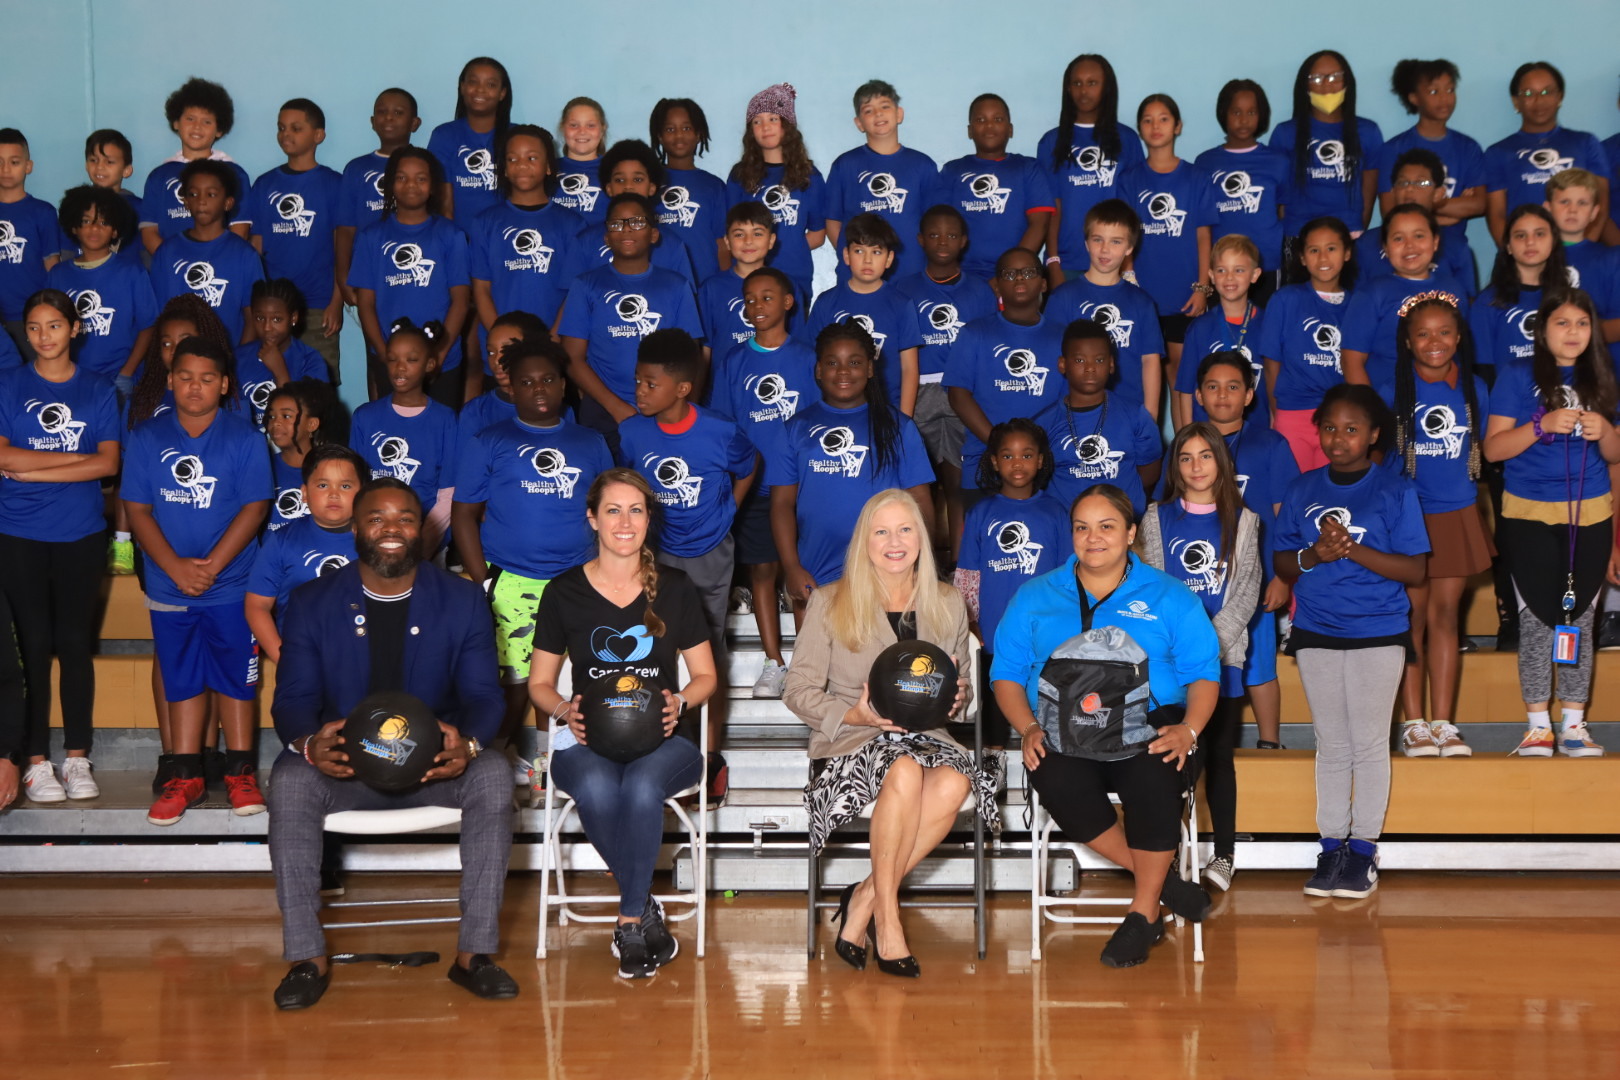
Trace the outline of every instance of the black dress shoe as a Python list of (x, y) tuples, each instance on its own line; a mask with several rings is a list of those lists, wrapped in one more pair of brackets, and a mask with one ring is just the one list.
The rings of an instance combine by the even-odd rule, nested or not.
[(486, 954), (475, 954), (468, 968), (463, 968), (458, 962), (452, 962), (448, 974), (451, 981), (479, 997), (487, 999), (508, 999), (518, 996), (519, 989), (515, 981)]
[(330, 982), (330, 968), (323, 975), (312, 961), (304, 961), (293, 965), (282, 979), (274, 993), (274, 1000), (278, 1009), (285, 1011), (304, 1009), (316, 1004), (322, 997)]
[[(840, 936), (835, 939), (835, 951), (842, 960), (857, 970), (864, 970), (867, 959), (867, 950), (865, 946), (846, 940)], [(838, 907), (832, 918), (832, 922), (841, 927), (847, 921), (848, 907), (853, 893), (860, 883), (856, 882), (848, 884), (841, 894)]]
[(873, 951), (879, 970), (885, 974), (907, 978), (920, 978), (920, 966), (914, 956), (910, 955), (895, 959), (883, 958), (874, 945)]

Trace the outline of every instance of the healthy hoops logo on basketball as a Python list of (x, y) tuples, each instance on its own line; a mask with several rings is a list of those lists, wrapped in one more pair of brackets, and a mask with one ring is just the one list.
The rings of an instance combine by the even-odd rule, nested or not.
[(90, 335), (107, 336), (110, 332), (113, 318), (116, 314), (116, 309), (104, 306), (103, 299), (96, 290), (86, 289), (70, 293), (85, 333)]
[(345, 567), (350, 561), (347, 557), (337, 554), (326, 554), (314, 549), (304, 552), (302, 563), (307, 568), (313, 566), (317, 578)]
[(1340, 347), (1341, 336), (1339, 327), (1316, 318), (1308, 318), (1303, 321), (1302, 329), (1316, 351), (1307, 350), (1303, 354), (1303, 359), (1311, 366), (1331, 368), (1336, 372), (1341, 371), (1341, 360)]
[(944, 690), (945, 675), (937, 670), (933, 658), (925, 653), (903, 653), (897, 658), (905, 670), (895, 679), (893, 689), (900, 695), (915, 695), (937, 699)]
[(460, 187), (472, 190), (495, 190), (495, 170), (492, 152), (486, 149), (462, 146), (457, 149), (467, 175), (456, 178)]
[(13, 223), (6, 220), (0, 220), (0, 262), (15, 264), (20, 264), (23, 259), (25, 250), (28, 243), (27, 239), (17, 236)]
[(1003, 215), (1012, 189), (1001, 186), (1000, 178), (992, 173), (979, 173), (966, 172), (959, 175), (960, 182), (966, 183), (971, 197), (959, 204), (961, 209), (966, 212), (988, 212), (998, 215)]
[(876, 350), (881, 354), (888, 335), (876, 330), (873, 320), (868, 315), (843, 311), (838, 311), (832, 321), (836, 323), (852, 321), (862, 327), (872, 339)]
[(1224, 198), (1217, 199), (1217, 211), (1221, 213), (1242, 212), (1252, 214), (1258, 212), (1266, 189), (1254, 183), (1250, 175), (1242, 170), (1215, 172), (1214, 179)]
[(993, 522), (986, 531), (1006, 558), (987, 560), (991, 571), (1004, 572), (1013, 571), (1027, 576), (1035, 574), (1041, 553), (1046, 546), (1032, 540), (1027, 523), (1021, 521)]
[(182, 259), (175, 262), (172, 267), (172, 272), (181, 277), (187, 287), (195, 294), (202, 298), (210, 307), (217, 308), (221, 305), (230, 280), (217, 277), (215, 270), (209, 262), (203, 261), (188, 262)]
[(750, 376), (745, 382), (745, 388), (751, 391), (756, 399), (765, 409), (749, 412), (749, 420), (756, 423), (774, 421), (785, 422), (795, 416), (800, 396), (799, 392), (789, 389), (783, 377), (778, 373), (770, 373), (760, 376)]
[(1108, 439), (1099, 432), (1087, 436), (1065, 435), (1058, 446), (1061, 453), (1074, 459), (1066, 467), (1073, 479), (1112, 479), (1117, 478), (1124, 453), (1112, 450)]
[(924, 343), (928, 345), (946, 345), (953, 344), (964, 325), (955, 306), (949, 303), (934, 303), (925, 300), (918, 303), (918, 310), (922, 325), (927, 328), (924, 333)]
[(316, 212), (308, 209), (302, 194), (271, 192), (271, 202), (282, 221), (272, 223), (272, 232), (278, 234), (295, 234), (301, 238), (309, 236), (314, 222), (317, 216)]
[(503, 230), (502, 237), (509, 242), (517, 258), (504, 261), (505, 268), (510, 271), (531, 270), (540, 274), (549, 273), (554, 248), (545, 245), (542, 234), (537, 229), (512, 226)]
[(1323, 521), (1334, 520), (1343, 526), (1355, 542), (1361, 542), (1368, 530), (1353, 524), (1351, 512), (1346, 507), (1330, 507), (1319, 504), (1312, 504), (1306, 508), (1306, 514), (1314, 523), (1320, 536)]
[(809, 466), (812, 472), (849, 477), (857, 477), (861, 474), (869, 448), (856, 443), (852, 429), (846, 426), (832, 427), (819, 425), (811, 429), (811, 434), (817, 437), (821, 451), (827, 457), (810, 459)]
[(556, 495), (564, 499), (571, 499), (583, 470), (569, 465), (563, 452), (555, 447), (524, 445), (518, 448), (518, 454), (526, 456), (537, 474), (541, 479), (537, 481), (527, 480), (520, 482), (524, 491), (531, 494)]
[(1113, 709), (1104, 706), (1102, 696), (1096, 692), (1088, 692), (1081, 699), (1078, 706), (1078, 714), (1074, 719), (1077, 724), (1088, 727), (1106, 728)]
[(663, 211), (659, 215), (659, 224), (664, 225), (676, 224), (683, 228), (689, 228), (694, 225), (697, 212), (702, 208), (702, 204), (692, 200), (689, 190), (685, 186), (673, 185), (664, 190), (660, 200)]
[(909, 190), (899, 186), (898, 182), (892, 174), (887, 172), (869, 172), (861, 172), (858, 178), (866, 187), (874, 199), (861, 202), (861, 210), (868, 212), (903, 214)]
[(376, 739), (362, 737), (359, 742), (363, 752), (387, 761), (398, 767), (406, 764), (418, 744), (409, 738), (410, 731), (408, 722), (403, 716), (374, 712), (371, 717), (385, 716), (377, 726), (378, 734)]
[(695, 507), (701, 495), (703, 477), (691, 475), (689, 465), (683, 458), (672, 456), (660, 458), (656, 453), (649, 453), (642, 458), (643, 470), (649, 472), (664, 490), (655, 494), (660, 504), (685, 508)]
[(604, 697), (602, 708), (609, 710), (629, 709), (638, 712), (644, 711), (653, 700), (653, 692), (644, 685), (640, 678), (632, 674), (622, 674), (617, 678), (613, 691)]
[(35, 415), (42, 430), (47, 437), (34, 437), (27, 440), (28, 448), (36, 450), (57, 450), (74, 453), (79, 451), (86, 422), (74, 420), (70, 407), (64, 403), (33, 399), (25, 403), (25, 411)]
[(1414, 448), (1418, 456), (1443, 457), (1451, 461), (1460, 458), (1465, 437), (1470, 433), (1467, 424), (1459, 424), (1453, 408), (1443, 404), (1428, 407), (1419, 402), (1415, 411), (1423, 438), (1417, 441)]
[(160, 461), (169, 464), (172, 477), (180, 489), (159, 488), (165, 502), (191, 506), (199, 510), (210, 509), (218, 479), (207, 474), (206, 467), (199, 456), (185, 453), (175, 448), (167, 448), (160, 456)]
[(413, 285), (426, 288), (430, 283), (437, 261), (426, 257), (422, 248), (416, 243), (387, 242), (382, 249), (385, 256), (400, 273), (385, 275), (386, 284), (393, 286)]
[(365, 204), (368, 210), (379, 213), (383, 208), (385, 199), (382, 189), (382, 183), (384, 172), (380, 170), (369, 170), (364, 173), (363, 181), (375, 194), (374, 198), (368, 194), (365, 198)]
[(1101, 326), (1108, 331), (1116, 347), (1120, 349), (1129, 348), (1135, 324), (1134, 320), (1125, 318), (1119, 308), (1112, 304), (1097, 304), (1089, 302), (1081, 305), (1080, 314)]
[(1107, 157), (1099, 147), (1092, 145), (1074, 148), (1071, 155), (1078, 172), (1070, 172), (1067, 177), (1072, 186), (1085, 187), (1113, 187), (1118, 164)]
[(1039, 366), (1038, 358), (1032, 350), (999, 344), (993, 351), (993, 356), (1001, 360), (1009, 378), (993, 380), (995, 388), (1001, 392), (1017, 393), (1026, 392), (1036, 397), (1042, 396), (1050, 369)]
[(1186, 584), (1194, 593), (1214, 593), (1220, 590), (1224, 582), (1226, 564), (1218, 559), (1215, 546), (1206, 539), (1176, 540), (1170, 544), (1170, 553), (1178, 557), (1186, 577)]
[(1346, 178), (1346, 166), (1343, 142), (1335, 139), (1321, 140), (1312, 139), (1309, 144), (1312, 153), (1318, 165), (1312, 166), (1308, 169), (1308, 178), (1343, 182)]
[(372, 470), (373, 479), (391, 476), (409, 485), (421, 463), (410, 456), (410, 448), (407, 440), (400, 436), (378, 432), (371, 436), (370, 443), (375, 449), (382, 468)]
[(782, 185), (772, 185), (764, 190), (761, 196), (761, 202), (773, 215), (778, 226), (797, 226), (800, 205), (800, 201), (794, 198), (790, 189)]
[(291, 520), (308, 515), (310, 511), (301, 488), (293, 487), (279, 490), (275, 502), (275, 511), (277, 516), (287, 521), (271, 524), (272, 529), (280, 527)]
[(661, 314), (650, 310), (648, 299), (640, 294), (615, 292), (606, 293), (605, 299), (611, 306), (621, 321), (621, 325), (607, 327), (610, 336), (618, 338), (641, 338), (657, 330), (662, 318)]
[(1550, 147), (1520, 149), (1516, 155), (1528, 164), (1531, 170), (1521, 174), (1521, 182), (1533, 184), (1543, 184), (1557, 173), (1572, 168), (1575, 162), (1572, 157), (1562, 155), (1556, 148)]
[(1165, 235), (1180, 238), (1187, 212), (1179, 210), (1175, 197), (1172, 193), (1143, 190), (1138, 192), (1138, 203), (1146, 208), (1149, 220), (1143, 223), (1143, 233), (1147, 235)]
[(574, 172), (561, 174), (558, 179), (559, 191), (558, 200), (562, 205), (584, 212), (592, 212), (601, 194), (601, 189), (593, 184), (588, 174)]

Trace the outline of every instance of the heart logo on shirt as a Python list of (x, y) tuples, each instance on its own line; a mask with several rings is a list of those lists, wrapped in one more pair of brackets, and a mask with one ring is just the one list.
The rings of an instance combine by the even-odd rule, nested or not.
[(638, 625), (621, 633), (612, 627), (600, 626), (593, 631), (591, 646), (592, 651), (599, 660), (612, 663), (627, 663), (645, 659), (653, 648), (653, 638), (645, 625)]

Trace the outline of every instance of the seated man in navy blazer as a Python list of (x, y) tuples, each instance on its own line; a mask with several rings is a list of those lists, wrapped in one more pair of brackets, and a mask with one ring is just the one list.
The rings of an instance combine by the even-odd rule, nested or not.
[[(330, 981), (328, 957), (319, 917), (323, 821), (328, 813), (431, 805), (460, 807), (461, 911), (457, 960), (448, 969), (451, 981), (484, 998), (509, 998), (518, 994), (516, 983), (489, 956), (498, 950), (498, 919), (512, 838), (510, 774), (500, 754), (480, 754), (481, 744), (496, 735), (504, 710), (489, 606), (479, 587), (422, 561), (422, 504), (409, 486), (388, 477), (369, 482), (355, 501), (353, 523), (357, 561), (297, 588), (289, 600), (272, 714), (285, 748), (274, 767), (270, 792), (270, 850), (283, 923), (284, 958), (293, 964), (274, 994), (279, 1009), (299, 1009), (317, 1003)], [(404, 794), (382, 794), (354, 779), (341, 735), (345, 717), (364, 696), (378, 691), (401, 691), (418, 697), (440, 718), (444, 747), (418, 789)]]

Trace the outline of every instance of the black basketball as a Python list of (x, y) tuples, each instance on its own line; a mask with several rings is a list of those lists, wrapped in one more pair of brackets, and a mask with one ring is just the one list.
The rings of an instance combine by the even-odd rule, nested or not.
[(400, 792), (414, 787), (433, 766), (435, 757), (443, 749), (443, 737), (434, 713), (415, 696), (399, 692), (380, 692), (366, 696), (351, 711), (342, 730), (344, 741), (342, 747), (357, 778), (374, 789), (385, 792)]
[(957, 693), (958, 670), (950, 656), (937, 646), (923, 641), (901, 641), (887, 648), (875, 659), (869, 674), (868, 686), (871, 705), (878, 715), (896, 725), (912, 731), (923, 731), (943, 726), (947, 721)]
[(661, 686), (630, 673), (613, 673), (595, 680), (582, 693), (580, 707), (584, 720), (587, 744), (592, 751), (614, 762), (627, 763), (653, 751), (664, 741), (663, 726), (664, 700)]

